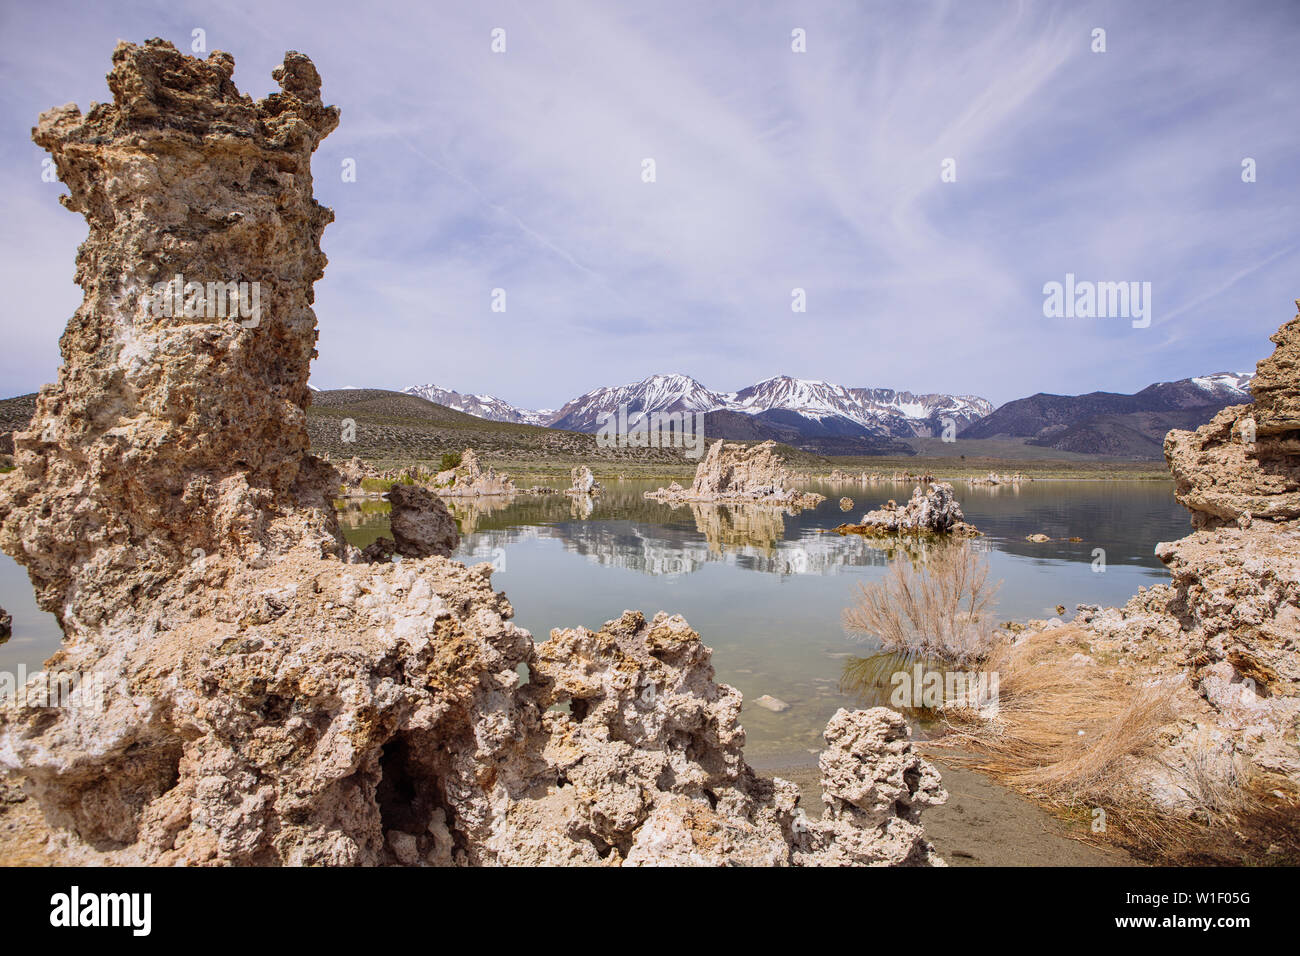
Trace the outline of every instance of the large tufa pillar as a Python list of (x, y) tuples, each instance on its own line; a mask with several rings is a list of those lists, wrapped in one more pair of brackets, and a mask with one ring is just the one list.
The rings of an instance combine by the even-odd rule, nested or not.
[(308, 57), (291, 51), (273, 74), (282, 91), (255, 102), (233, 85), (234, 58), (218, 50), (203, 60), (181, 54), (168, 41), (153, 39), (142, 45), (119, 43), (107, 78), (114, 102), (94, 105), (84, 116), (73, 103), (42, 113), (32, 139), (50, 152), (69, 193), (61, 203), (86, 217), (90, 231), (77, 256), (76, 280), (86, 294), (61, 339), (62, 366), (56, 383), (42, 388), (29, 430), (15, 435), (15, 471), (0, 489), (0, 545), (28, 568), (42, 606), (65, 619), (79, 582), (109, 605), (113, 588), (129, 586), (142, 598), (151, 584), (197, 555), (228, 552), (254, 558), (278, 548), (274, 523), (305, 504), (311, 527), (327, 550), (338, 548), (327, 492), (328, 470), (309, 457), (305, 410), (310, 401), (307, 380), (316, 338), (313, 284), (324, 272), (321, 233), (334, 214), (312, 199), (311, 155), (321, 140), (337, 126), (340, 113), (320, 100), (320, 77)]

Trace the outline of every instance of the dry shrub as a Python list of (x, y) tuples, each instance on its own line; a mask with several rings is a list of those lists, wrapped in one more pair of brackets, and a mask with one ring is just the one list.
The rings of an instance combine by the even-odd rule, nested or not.
[(1171, 770), (1173, 776), (1198, 807), (1194, 818), (1200, 826), (1189, 838), (1180, 839), (1176, 845), (1162, 847), (1164, 862), (1185, 865), (1239, 865), (1243, 863), (1293, 866), (1300, 862), (1300, 795), (1286, 778), (1269, 778), (1255, 770), (1232, 746), (1201, 731)]
[(1256, 800), (1248, 765), (1237, 756), (1231, 747), (1215, 743), (1203, 729), (1198, 734), (1176, 771), (1181, 785), (1203, 811), (1208, 823), (1223, 824), (1254, 812)]
[(998, 585), (988, 585), (988, 565), (968, 545), (954, 543), (932, 550), (919, 569), (903, 555), (896, 558), (882, 581), (860, 585), (857, 603), (843, 612), (845, 629), (877, 638), (886, 653), (962, 665), (984, 660), (996, 644), (992, 611)]
[[(1180, 865), (1294, 864), (1300, 862), (1300, 793), (1279, 791), (1276, 776), (1266, 780), (1230, 749), (1204, 735), (1164, 760), (1162, 733), (1176, 721), (1175, 696), (1185, 678), (1177, 674), (1159, 682), (1073, 659), (1080, 651), (1091, 652), (1089, 633), (1071, 625), (1023, 635), (1017, 642), (992, 626), (994, 588), (987, 586), (987, 566), (964, 544), (940, 550), (918, 569), (900, 557), (882, 581), (861, 587), (858, 603), (843, 613), (846, 628), (879, 638), (884, 653), (847, 664), (841, 685), (846, 691), (883, 693), (890, 673), (912, 659), (963, 665), (975, 662), (998, 679), (997, 711), (943, 708), (944, 735), (926, 746), (943, 749), (946, 762), (979, 770), (1082, 825), (1081, 839), (1122, 845), (1140, 859)], [(1134, 781), (1137, 762), (1161, 761), (1171, 786), (1181, 789), (1195, 809), (1190, 812), (1162, 807)], [(1104, 837), (1090, 835), (1096, 809), (1105, 812)]]
[(986, 664), (1000, 675), (998, 715), (990, 720), (968, 711), (948, 713), (949, 731), (941, 745), (963, 750), (953, 761), (982, 771), (1060, 811), (1077, 815), (1089, 823), (1096, 808), (1105, 811), (1106, 830), (1137, 851), (1163, 856), (1185, 842), (1195, 825), (1169, 817), (1130, 783), (1128, 769), (1132, 760), (1156, 751), (1160, 730), (1174, 720), (1174, 683), (1130, 685), (1096, 665), (1072, 661), (1086, 635), (1074, 628), (1057, 628), (1028, 635), (1017, 644), (1001, 643)]

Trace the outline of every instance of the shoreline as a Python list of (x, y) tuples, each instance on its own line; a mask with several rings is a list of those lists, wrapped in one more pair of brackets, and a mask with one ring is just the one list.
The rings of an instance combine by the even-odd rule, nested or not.
[[(937, 480), (963, 483), (985, 477), (991, 471), (1002, 473), (1019, 470), (1031, 483), (1049, 481), (1116, 481), (1173, 482), (1164, 464), (1154, 462), (1139, 468), (1107, 468), (1105, 462), (1094, 463), (1102, 467), (1071, 467), (1073, 463), (1051, 462), (1062, 467), (1040, 470), (1024, 467), (1033, 463), (1006, 460), (987, 466), (951, 469), (931, 467), (929, 459), (910, 459), (912, 470), (931, 475)], [(656, 466), (643, 464), (621, 468), (616, 464), (593, 459), (566, 459), (542, 466), (535, 461), (525, 463), (509, 457), (486, 454), (481, 456), (484, 464), (505, 472), (516, 482), (545, 481), (569, 482), (571, 467), (586, 465), (601, 484), (620, 481), (676, 481), (687, 488), (695, 476), (694, 465), (688, 470), (675, 465)], [(812, 483), (840, 486), (871, 487), (871, 482), (863, 483), (860, 479), (832, 482), (826, 474), (814, 474), (803, 468), (793, 479), (797, 484)], [(420, 459), (375, 459), (364, 459), (381, 470), (394, 470), (421, 465), (430, 466), (430, 462)], [(826, 472), (847, 463), (838, 459), (827, 459)], [(881, 476), (876, 484), (894, 483), (893, 476)], [(855, 461), (853, 467), (870, 472), (874, 470)], [(899, 483), (915, 482), (915, 478), (898, 479)]]
[[(953, 765), (920, 741), (914, 742), (922, 754), (939, 769), (942, 785), (950, 795), (946, 803), (927, 808), (924, 814), (925, 835), (949, 866), (1137, 867), (1145, 865), (1118, 846), (1090, 843), (1070, 833), (1075, 826), (1048, 812), (1034, 802), (978, 772)], [(764, 777), (780, 777), (799, 787), (802, 807), (810, 818), (819, 818), (823, 809), (818, 768), (814, 761), (807, 766), (755, 767), (755, 772)]]

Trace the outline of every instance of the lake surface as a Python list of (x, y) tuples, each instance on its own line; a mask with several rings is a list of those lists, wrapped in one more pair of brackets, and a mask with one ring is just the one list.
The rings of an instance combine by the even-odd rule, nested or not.
[[(627, 609), (681, 613), (713, 649), (718, 679), (738, 687), (745, 695), (746, 756), (758, 768), (808, 763), (823, 744), (819, 734), (835, 709), (886, 702), (840, 690), (845, 664), (876, 652), (872, 642), (844, 633), (840, 614), (854, 599), (858, 584), (882, 578), (893, 555), (871, 539), (822, 533), (892, 498), (901, 501), (911, 495), (912, 483), (878, 482), (872, 485), (815, 483), (806, 487), (828, 496), (820, 506), (792, 516), (771, 509), (692, 505), (673, 507), (641, 497), (659, 482), (613, 482), (595, 502), (573, 501), (564, 495), (448, 502), (463, 534), (457, 560), (495, 563), (494, 585), (508, 594), (519, 624), (544, 641), (552, 628), (583, 625), (595, 630)], [(997, 620), (1053, 617), (1058, 603), (1071, 615), (1077, 603), (1119, 605), (1143, 586), (1166, 582), (1169, 577), (1152, 553), (1156, 543), (1189, 534), (1188, 514), (1172, 498), (1172, 483), (1145, 481), (1035, 481), (1017, 487), (955, 487), (967, 518), (986, 534), (970, 543), (989, 560), (991, 581), (1002, 581), (997, 600)], [(26, 575), (8, 556), (0, 555), (0, 604), (14, 616), (14, 638), (0, 646), (0, 669), (35, 668), (57, 647), (60, 635), (52, 617), (37, 611)], [(348, 539), (361, 547), (387, 531), (387, 503), (376, 500), (350, 500), (339, 510)], [(751, 703), (765, 693), (789, 703), (789, 710), (775, 714)], [(1025, 536), (1041, 532), (1057, 540), (1034, 545)], [(852, 510), (840, 511), (841, 496), (854, 498)], [(1104, 571), (1095, 556), (1104, 550)]]

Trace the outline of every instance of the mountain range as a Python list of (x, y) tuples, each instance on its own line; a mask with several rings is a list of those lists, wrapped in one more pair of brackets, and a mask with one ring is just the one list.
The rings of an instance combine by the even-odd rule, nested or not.
[(532, 410), (519, 409), (492, 395), (465, 394), (442, 388), (433, 384), (406, 387), (402, 391), (455, 410), (487, 420), (518, 424), (547, 425), (554, 412), (550, 409)]
[(1170, 382), (1155, 383), (1134, 394), (1096, 392), (1073, 396), (1042, 393), (1009, 402), (958, 432), (961, 439), (1020, 438), (1033, 445), (1083, 453), (1134, 458), (1161, 458), (1164, 435), (1172, 428), (1191, 429), (1207, 422), (1220, 408), (1252, 401), (1248, 386), (1254, 374), (1225, 372)]
[(1251, 401), (1248, 388), (1253, 373), (1221, 373), (1153, 384), (1136, 393), (1094, 392), (1082, 395), (1039, 394), (1012, 401), (995, 410), (987, 400), (971, 395), (921, 394), (882, 388), (847, 387), (822, 381), (775, 376), (733, 392), (714, 391), (684, 374), (655, 374), (637, 383), (596, 388), (555, 409), (523, 410), (491, 395), (461, 393), (433, 385), (412, 386), (403, 391), (487, 420), (595, 433), (605, 419), (626, 405), (630, 424), (653, 412), (703, 412), (706, 436), (739, 440), (775, 440), (821, 455), (913, 454), (909, 439), (941, 436), (949, 419), (961, 439), (1012, 439), (1065, 451), (1130, 458), (1160, 458), (1164, 434), (1171, 428), (1196, 428), (1224, 406)]
[(431, 385), (413, 386), (403, 391), (491, 420), (528, 424), (592, 433), (625, 405), (630, 425), (654, 412), (705, 413), (705, 434), (715, 437), (748, 440), (773, 439), (823, 454), (912, 453), (900, 439), (940, 435), (948, 418), (957, 430), (991, 413), (994, 407), (986, 399), (966, 395), (922, 394), (879, 388), (856, 388), (780, 375), (732, 392), (718, 392), (683, 374), (657, 374), (633, 384), (598, 388), (573, 399), (557, 410), (521, 410), (491, 395), (467, 395)]
[[(913, 393), (874, 388), (848, 388), (819, 381), (778, 376), (730, 393), (713, 392), (686, 375), (656, 375), (631, 385), (595, 389), (557, 409), (521, 410), (494, 396), (457, 392), (432, 385), (412, 386), (402, 393), (351, 389), (316, 392), (312, 410), (319, 412), (342, 401), (350, 408), (372, 392), (387, 401), (384, 421), (413, 418), (410, 409), (388, 409), (398, 399), (411, 395), (450, 409), (463, 432), (477, 421), (595, 433), (604, 416), (627, 404), (631, 423), (650, 412), (703, 412), (706, 439), (773, 440), (819, 455), (915, 455), (922, 437), (942, 435), (945, 418), (951, 418), (961, 440), (989, 439), (1014, 445), (994, 454), (1015, 457), (1014, 444), (1026, 444), (1082, 454), (1137, 459), (1160, 459), (1164, 434), (1171, 428), (1192, 429), (1208, 421), (1221, 407), (1251, 402), (1249, 386), (1254, 374), (1225, 372), (1151, 385), (1134, 394), (1097, 391), (1082, 395), (1038, 394), (1004, 404), (995, 410), (980, 397)], [(0, 455), (12, 454), (12, 433), (27, 426), (37, 399), (34, 393), (0, 401)], [(546, 432), (537, 432), (536, 443), (544, 447)]]

